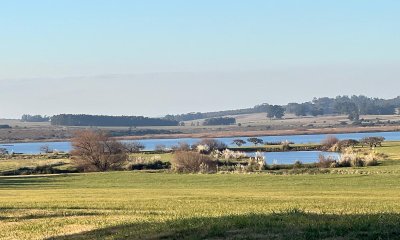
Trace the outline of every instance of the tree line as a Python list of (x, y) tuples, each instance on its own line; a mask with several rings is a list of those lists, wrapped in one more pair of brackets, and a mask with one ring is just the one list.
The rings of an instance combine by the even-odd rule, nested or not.
[(370, 98), (362, 95), (358, 96), (352, 95), (354, 96), (338, 96), (335, 98), (314, 98), (312, 101), (299, 104), (297, 103), (289, 103), (286, 107), (286, 113), (292, 113), (298, 116), (305, 116), (310, 115), (314, 116), (332, 114), (346, 114), (350, 120), (357, 121), (360, 115), (391, 115), (396, 113), (396, 109), (400, 107), (400, 97), (386, 100), (378, 98)]
[(21, 121), (24, 122), (48, 122), (50, 119), (51, 118), (47, 116), (35, 115), (24, 114), (23, 116), (22, 114)]
[(178, 126), (179, 122), (174, 120), (159, 118), (151, 118), (140, 116), (109, 116), (101, 115), (69, 114), (62, 114), (51, 117), (51, 125), (72, 126), (136, 126)]
[(214, 119), (220, 119), (226, 116), (259, 113), (266, 113), (268, 118), (273, 119), (273, 118), (280, 119), (286, 114), (293, 114), (297, 116), (315, 116), (337, 114), (343, 114), (348, 115), (348, 118), (353, 121), (358, 121), (360, 115), (390, 115), (395, 114), (397, 109), (400, 108), (400, 96), (392, 99), (371, 98), (362, 95), (358, 96), (354, 95), (352, 96), (338, 96), (334, 98), (325, 97), (319, 98), (315, 98), (311, 101), (300, 103), (289, 103), (285, 105), (271, 105), (266, 103), (243, 109), (201, 113), (200, 112), (175, 115), (167, 115), (162, 118), (150, 118), (139, 116), (107, 116), (85, 115), (62, 114), (51, 117), (36, 115), (23, 115), (21, 120), (27, 122), (44, 122), (50, 120), (53, 125), (80, 126), (177, 126), (181, 122), (202, 119), (213, 119), (211, 121), (215, 121)]
[(216, 118), (206, 119), (203, 124), (205, 126), (225, 125), (231, 125), (236, 124), (236, 119), (231, 117), (218, 117), (220, 118)]
[(297, 116), (315, 116), (337, 114), (343, 114), (348, 115), (349, 119), (354, 121), (359, 120), (359, 115), (391, 115), (396, 113), (396, 109), (400, 107), (400, 96), (392, 99), (371, 98), (361, 95), (358, 96), (354, 95), (352, 96), (338, 96), (334, 98), (325, 97), (319, 98), (315, 98), (311, 101), (300, 103), (295, 102), (284, 105), (271, 105), (266, 103), (250, 108), (215, 112), (199, 113), (201, 112), (176, 115), (169, 115), (165, 116), (166, 119), (170, 119), (178, 121), (187, 121), (201, 119), (220, 117), (231, 115), (237, 115), (259, 113), (267, 113), (267, 118), (282, 118), (286, 114), (293, 114)]

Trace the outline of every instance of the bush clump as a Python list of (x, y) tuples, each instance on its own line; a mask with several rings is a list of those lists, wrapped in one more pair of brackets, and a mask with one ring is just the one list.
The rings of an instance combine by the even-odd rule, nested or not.
[(336, 137), (332, 135), (328, 135), (321, 143), (323, 150), (328, 150), (332, 148), (334, 146), (339, 142), (339, 139)]
[(153, 161), (138, 163), (134, 163), (130, 165), (129, 164), (128, 170), (157, 170), (168, 169), (171, 167), (171, 163), (167, 162), (164, 162), (160, 160), (156, 160), (158, 161)]
[(217, 162), (211, 159), (211, 157), (195, 152), (187, 152), (184, 151), (180, 152), (176, 152), (172, 160), (172, 170), (179, 173), (212, 173), (217, 171)]
[(335, 162), (336, 164), (336, 159), (331, 156), (325, 156), (321, 154), (319, 156), (319, 160), (317, 164), (318, 167), (321, 168), (328, 168), (332, 167)]
[(356, 151), (352, 148), (348, 148), (343, 151), (338, 161), (325, 157), (322, 155), (320, 155), (319, 164), (317, 165), (321, 168), (326, 168), (330, 167), (332, 168), (343, 167), (360, 167), (371, 166), (375, 166), (379, 165), (378, 160), (381, 156), (375, 152), (365, 153), (361, 153)]

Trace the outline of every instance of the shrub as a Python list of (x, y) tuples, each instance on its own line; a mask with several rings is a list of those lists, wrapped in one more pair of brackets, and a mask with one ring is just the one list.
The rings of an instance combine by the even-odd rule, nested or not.
[(197, 145), (196, 148), (197, 152), (201, 154), (207, 154), (211, 151), (210, 148), (206, 145)]
[(321, 143), (323, 147), (323, 149), (328, 150), (332, 148), (333, 146), (339, 142), (339, 139), (332, 135), (328, 135)]
[(327, 168), (331, 167), (332, 163), (336, 163), (336, 160), (331, 156), (329, 156), (327, 157), (321, 154), (319, 156), (319, 160), (317, 164), (318, 167), (321, 168)]
[(8, 153), (7, 149), (5, 148), (0, 148), (0, 155), (7, 155)]
[(250, 158), (248, 161), (246, 168), (245, 166), (245, 171), (249, 172), (260, 171), (265, 169), (266, 165), (265, 161), (265, 157), (261, 152), (257, 152), (254, 158)]
[(330, 166), (330, 168), (335, 168), (340, 167), (339, 163), (335, 161), (336, 162), (332, 162)]
[(365, 166), (377, 166), (378, 164), (377, 154), (375, 153), (371, 153), (366, 156), (365, 157), (364, 162), (365, 160)]
[(339, 166), (342, 167), (357, 167), (370, 166), (374, 166), (378, 165), (378, 156), (377, 154), (373, 152), (362, 155), (356, 153), (351, 149), (347, 149), (341, 156), (340, 160), (339, 161)]
[(303, 168), (304, 165), (303, 164), (301, 161), (298, 160), (294, 162), (293, 167), (294, 169)]
[(203, 139), (192, 146), (193, 149), (195, 149), (200, 152), (206, 154), (208, 154), (216, 150), (222, 151), (223, 150), (227, 148), (227, 145), (222, 142), (218, 140), (212, 139)]
[(167, 145), (161, 144), (159, 144), (155, 146), (155, 151), (158, 152), (164, 152), (168, 150), (166, 146)]
[(208, 172), (206, 173), (214, 172), (216, 171), (217, 165), (216, 161), (214, 161), (208, 156), (199, 153), (193, 152), (176, 152), (172, 160), (172, 169), (177, 172), (182, 173), (196, 173), (203, 172), (201, 173)]
[(227, 149), (223, 150), (225, 151), (219, 152), (219, 151), (214, 155), (218, 155), (217, 154), (225, 159), (240, 159), (247, 158), (247, 154), (244, 152), (234, 151)]
[(191, 146), (188, 143), (184, 142), (179, 142), (178, 145), (172, 146), (171, 149), (175, 151), (189, 151), (191, 150)]
[(351, 167), (352, 163), (351, 157), (350, 156), (346, 156), (342, 155), (338, 163), (338, 166), (341, 167)]
[(352, 159), (351, 165), (354, 167), (362, 167), (366, 164), (365, 163), (363, 159), (359, 157), (356, 157)]
[(290, 144), (290, 142), (286, 140), (287, 141), (283, 141), (282, 144), (282, 151), (289, 151), (291, 149)]
[(165, 162), (158, 160), (156, 161), (151, 161), (140, 163), (134, 163), (128, 166), (128, 170), (154, 170), (169, 169), (171, 165), (171, 163), (167, 162)]

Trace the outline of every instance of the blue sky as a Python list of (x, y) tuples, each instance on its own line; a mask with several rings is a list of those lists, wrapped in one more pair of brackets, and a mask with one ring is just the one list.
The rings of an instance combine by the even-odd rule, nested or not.
[(346, 94), (366, 94), (378, 97), (394, 97), (399, 95), (400, 78), (400, 0), (372, 0), (299, 1), (279, 0), (274, 1), (196, 0), (97, 1), (60, 0), (54, 1), (0, 0), (0, 102), (8, 102), (0, 108), (0, 117), (16, 117), (24, 113), (54, 114), (67, 112), (73, 113), (125, 114), (159, 116), (168, 113), (214, 110), (250, 106), (264, 102), (283, 104), (292, 101), (308, 100), (315, 96)]

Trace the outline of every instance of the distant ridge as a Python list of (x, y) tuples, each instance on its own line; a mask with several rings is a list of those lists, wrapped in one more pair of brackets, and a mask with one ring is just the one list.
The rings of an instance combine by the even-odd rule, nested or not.
[[(361, 95), (355, 96), (338, 96), (334, 98), (325, 97), (319, 98), (315, 98), (311, 101), (300, 103), (289, 103), (285, 105), (281, 105), (285, 108), (286, 113), (291, 113), (300, 116), (306, 116), (308, 115), (313, 116), (333, 114), (348, 114), (351, 112), (360, 115), (387, 115), (396, 114), (397, 109), (400, 108), (400, 96), (390, 99), (372, 98)], [(264, 103), (250, 108), (246, 108), (234, 110), (228, 110), (200, 113), (202, 112), (196, 112), (174, 115), (166, 115), (165, 118), (167, 119), (179, 121), (188, 121), (234, 115), (261, 113), (266, 113), (271, 105)]]

